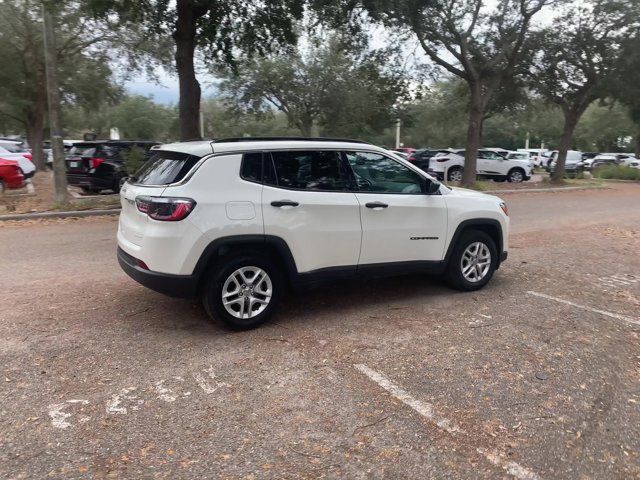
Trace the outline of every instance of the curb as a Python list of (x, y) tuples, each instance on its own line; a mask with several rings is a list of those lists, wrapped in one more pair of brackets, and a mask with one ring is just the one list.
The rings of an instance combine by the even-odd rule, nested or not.
[(24, 214), (4, 215), (0, 216), (0, 221), (24, 220), (50, 218), (86, 217), (110, 215), (115, 215), (119, 214), (121, 209), (107, 209), (105, 210), (92, 210), (78, 211), (56, 212), (52, 212), (32, 213)]
[(585, 187), (579, 186), (577, 187), (557, 187), (534, 189), (521, 189), (499, 190), (488, 190), (480, 193), (497, 194), (501, 194), (508, 193), (512, 194), (519, 193), (534, 193), (555, 192), (572, 191), (589, 190), (608, 189), (611, 187), (603, 186), (597, 186)]

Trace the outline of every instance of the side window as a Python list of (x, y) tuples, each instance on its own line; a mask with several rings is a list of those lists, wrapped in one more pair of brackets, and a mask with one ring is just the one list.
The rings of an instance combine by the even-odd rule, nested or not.
[(253, 182), (262, 183), (262, 152), (256, 152), (254, 153), (246, 153), (243, 155), (240, 174), (242, 179)]
[(383, 155), (375, 153), (359, 152), (345, 152), (348, 162), (354, 173), (357, 185), (359, 191), (370, 192), (414, 194), (419, 194), (423, 192), (424, 179), (417, 173), (403, 165)]
[(275, 175), (275, 182), (264, 179), (269, 183), (280, 187), (303, 190), (322, 191), (343, 191), (347, 189), (347, 175), (342, 164), (339, 152), (333, 151), (288, 151), (271, 153)]

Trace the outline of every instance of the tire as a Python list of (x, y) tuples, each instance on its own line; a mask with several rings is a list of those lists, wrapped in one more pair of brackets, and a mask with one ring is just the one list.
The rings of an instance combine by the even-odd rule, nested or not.
[[(477, 230), (465, 230), (457, 241), (455, 245), (447, 266), (447, 270), (445, 274), (445, 280), (449, 286), (458, 290), (465, 291), (475, 291), (485, 286), (491, 279), (498, 265), (498, 252), (494, 241), (487, 233)], [(478, 276), (478, 269), (474, 268), (466, 276), (463, 272), (469, 265), (469, 259), (473, 260), (473, 255), (474, 245), (480, 249), (479, 254), (488, 252), (489, 257), (486, 271), (482, 271), (482, 276), (477, 280), (473, 280), (473, 275)], [(463, 264), (463, 256), (465, 256), (465, 260)]]
[(84, 193), (89, 194), (94, 194), (99, 193), (99, 190), (96, 189), (91, 187), (81, 187), (81, 189)]
[(522, 169), (518, 168), (512, 168), (514, 169), (510, 170), (507, 176), (507, 180), (511, 183), (521, 183), (524, 181), (525, 177), (525, 173)]
[[(219, 268), (215, 268), (205, 286), (202, 297), (203, 303), (206, 311), (211, 318), (220, 320), (231, 329), (242, 330), (254, 328), (266, 322), (274, 312), (281, 296), (284, 284), (280, 270), (273, 261), (260, 255), (248, 253), (228, 258), (221, 262)], [(255, 285), (251, 285), (252, 275), (259, 275), (261, 271), (267, 277)], [(223, 305), (223, 294), (227, 296), (228, 306)], [(248, 308), (256, 314), (247, 315)]]
[(497, 177), (493, 177), (493, 181), (496, 182), (504, 182), (508, 179), (507, 178), (506, 176), (495, 176)]
[(452, 182), (458, 182), (462, 180), (462, 168), (458, 167), (451, 167), (447, 172), (447, 181)]

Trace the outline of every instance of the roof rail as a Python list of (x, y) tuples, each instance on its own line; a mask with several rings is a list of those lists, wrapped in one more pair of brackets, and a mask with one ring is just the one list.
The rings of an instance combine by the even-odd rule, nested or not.
[(294, 141), (324, 141), (356, 143), (366, 144), (370, 143), (365, 141), (341, 138), (313, 137), (306, 137), (284, 136), (280, 137), (276, 136), (266, 136), (262, 137), (234, 137), (215, 139), (210, 143), (229, 143), (249, 141), (287, 141), (285, 140)]

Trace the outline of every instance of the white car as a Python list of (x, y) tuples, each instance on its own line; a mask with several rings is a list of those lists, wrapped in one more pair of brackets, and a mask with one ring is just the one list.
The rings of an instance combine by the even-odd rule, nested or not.
[(0, 140), (0, 159), (17, 161), (19, 167), (22, 172), (26, 180), (35, 174), (36, 168), (32, 161), (30, 152), (20, 145), (20, 142)]
[[(498, 181), (506, 181), (517, 183), (531, 179), (534, 166), (530, 160), (508, 159), (494, 149), (479, 149), (476, 169), (477, 175), (483, 178), (488, 178)], [(461, 181), (465, 162), (465, 150), (461, 149), (441, 150), (430, 161), (428, 172), (440, 180), (455, 182)]]
[(250, 328), (267, 321), (286, 287), (301, 288), (325, 281), (420, 272), (443, 274), (450, 286), (467, 291), (481, 289), (507, 257), (509, 222), (506, 205), (500, 198), (468, 190), (447, 188), (416, 167), (381, 148), (366, 143), (320, 139), (280, 139), (240, 138), (158, 145), (144, 167), (120, 188), (121, 210), (117, 235), (119, 264), (135, 280), (156, 291), (179, 297), (201, 297), (208, 314), (235, 328)]
[(530, 159), (535, 166), (540, 167), (546, 167), (549, 156), (549, 151), (545, 149), (520, 149), (520, 147), (517, 151), (518, 153), (522, 152), (526, 152), (530, 154)]

